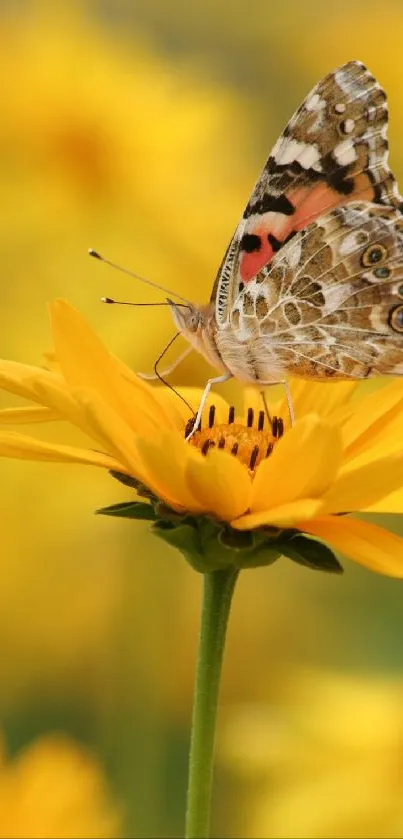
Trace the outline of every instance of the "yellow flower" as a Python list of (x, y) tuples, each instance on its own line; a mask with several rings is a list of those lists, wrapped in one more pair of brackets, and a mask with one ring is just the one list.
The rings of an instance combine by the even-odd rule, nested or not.
[[(66, 419), (92, 440), (92, 445), (79, 447), (50, 443), (7, 430), (0, 433), (0, 455), (18, 458), (92, 464), (133, 478), (139, 494), (158, 499), (175, 514), (203, 517), (226, 524), (231, 533), (265, 528), (267, 534), (301, 531), (327, 542), (330, 546), (374, 570), (394, 576), (403, 576), (402, 539), (371, 523), (341, 515), (352, 512), (403, 512), (401, 433), (403, 390), (400, 382), (394, 382), (371, 394), (353, 399), (354, 383), (320, 385), (300, 382), (291, 383), (297, 422), (288, 428), (284, 400), (273, 411), (280, 418), (269, 431), (262, 411), (256, 425), (256, 415), (260, 407), (257, 394), (246, 391), (251, 429), (243, 418), (228, 423), (228, 407), (218, 393), (208, 402), (200, 430), (188, 443), (184, 434), (192, 411), (170, 390), (150, 387), (109, 353), (78, 312), (62, 300), (51, 305), (51, 318), (56, 362), (51, 371), (9, 361), (0, 362), (0, 387), (30, 400), (33, 406), (0, 412), (2, 422), (39, 422)], [(201, 392), (184, 389), (181, 393), (196, 409)]]
[(121, 835), (120, 818), (117, 809), (111, 802), (103, 775), (95, 760), (80, 747), (61, 735), (46, 735), (27, 747), (9, 763), (1, 754), (0, 777), (0, 836), (9, 839), (19, 839), (23, 837), (37, 837), (43, 839), (84, 839), (94, 837), (109, 838)]
[(403, 779), (401, 756), (403, 721), (402, 706), (403, 686), (401, 676), (366, 673), (346, 673), (340, 670), (310, 667), (292, 669), (287, 678), (282, 680), (281, 703), (277, 705), (235, 705), (229, 712), (220, 733), (219, 744), (220, 755), (238, 786), (240, 780), (247, 779), (247, 798), (241, 815), (244, 835), (258, 837), (329, 839), (335, 837), (357, 839), (368, 836), (395, 839), (402, 836), (403, 816), (401, 791)]

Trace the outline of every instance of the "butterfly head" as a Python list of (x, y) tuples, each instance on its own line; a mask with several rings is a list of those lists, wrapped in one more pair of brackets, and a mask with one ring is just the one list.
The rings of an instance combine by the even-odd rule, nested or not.
[(190, 303), (186, 305), (176, 303), (167, 297), (176, 327), (186, 340), (214, 366), (220, 368), (223, 366), (214, 341), (213, 336), (215, 329), (214, 307), (211, 303), (205, 306), (200, 306)]
[(189, 341), (193, 344), (192, 336), (196, 336), (203, 323), (203, 314), (200, 308), (191, 303), (187, 304), (179, 304), (167, 297), (167, 301), (170, 306), (174, 322), (181, 334)]

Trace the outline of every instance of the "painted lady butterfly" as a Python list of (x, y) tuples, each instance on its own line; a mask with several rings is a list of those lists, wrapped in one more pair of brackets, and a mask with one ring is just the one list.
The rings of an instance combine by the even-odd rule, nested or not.
[(209, 305), (181, 307), (169, 300), (177, 327), (191, 345), (221, 371), (221, 375), (208, 381), (195, 425), (196, 428), (211, 385), (233, 377), (244, 382), (266, 385), (285, 381), (288, 375), (317, 380), (359, 379), (379, 375), (403, 375), (403, 201), (388, 165), (387, 102), (384, 91), (363, 64), (353, 60), (326, 76), (310, 92), (274, 146), (228, 248), (215, 282)]

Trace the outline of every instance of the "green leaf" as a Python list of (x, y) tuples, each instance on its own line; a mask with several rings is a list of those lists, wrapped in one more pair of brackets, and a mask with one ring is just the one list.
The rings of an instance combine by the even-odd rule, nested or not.
[(155, 521), (155, 513), (152, 505), (144, 502), (122, 502), (103, 508), (96, 510), (96, 514), (134, 519), (140, 520)]
[(339, 574), (343, 573), (343, 568), (331, 550), (321, 542), (315, 539), (301, 533), (297, 535), (293, 535), (289, 540), (285, 539), (281, 545), (281, 539), (278, 546), (284, 555), (293, 561), (312, 569), (326, 572)]

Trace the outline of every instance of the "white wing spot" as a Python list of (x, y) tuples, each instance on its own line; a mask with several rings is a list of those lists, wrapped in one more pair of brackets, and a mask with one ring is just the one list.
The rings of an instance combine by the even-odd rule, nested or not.
[(283, 136), (281, 135), (277, 140), (271, 152), (271, 157), (273, 157), (277, 162), (277, 157), (283, 141)]
[(318, 149), (316, 145), (307, 144), (305, 148), (302, 152), (297, 159), (300, 164), (304, 169), (315, 168), (316, 171), (321, 171), (322, 169), (320, 154)]
[(348, 139), (336, 145), (333, 151), (333, 155), (337, 163), (341, 166), (349, 165), (357, 159), (356, 151), (353, 144), (350, 139)]
[(306, 169), (310, 168), (314, 166), (317, 168), (320, 163), (320, 153), (315, 145), (302, 142), (292, 139), (284, 139), (281, 147), (274, 156), (278, 165), (285, 165), (297, 161)]
[(367, 240), (368, 242), (369, 235), (367, 231), (362, 230), (352, 232), (346, 235), (340, 243), (338, 250), (340, 256), (344, 257), (353, 253), (360, 250)]
[(344, 113), (346, 109), (346, 105), (343, 103), (336, 103), (334, 107), (334, 109), (336, 113), (340, 114)]
[(343, 129), (344, 133), (349, 134), (354, 130), (355, 125), (355, 121), (350, 118), (348, 118), (344, 121), (343, 125)]
[(290, 268), (297, 271), (301, 261), (302, 247), (302, 241), (296, 237), (293, 243), (290, 244), (289, 249), (287, 256), (287, 261)]
[(304, 105), (306, 110), (309, 111), (313, 111), (317, 110), (321, 107), (323, 107), (322, 101), (320, 95), (316, 93), (306, 100)]
[(294, 139), (289, 140), (285, 139), (282, 144), (275, 157), (276, 162), (280, 165), (284, 165), (294, 161), (302, 150), (302, 147), (306, 144), (302, 144)]

